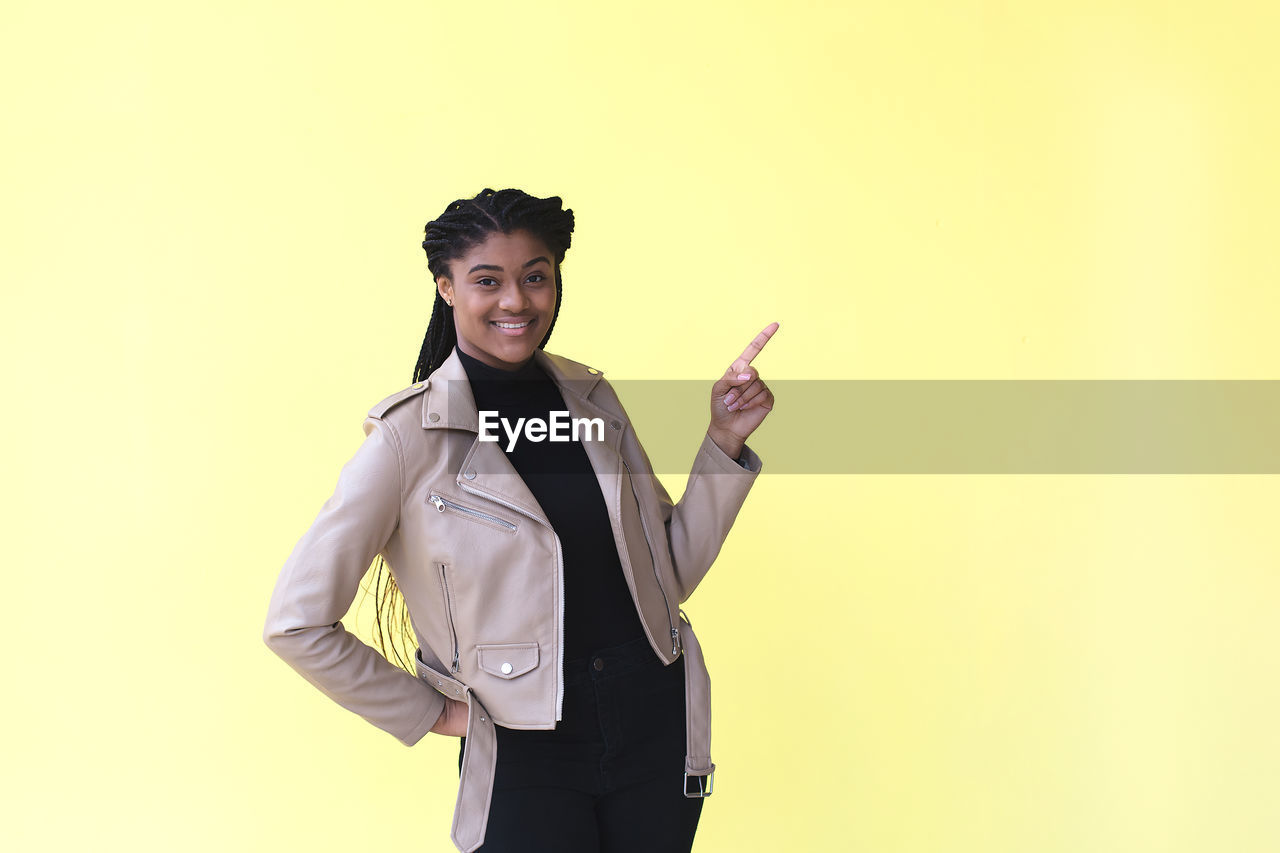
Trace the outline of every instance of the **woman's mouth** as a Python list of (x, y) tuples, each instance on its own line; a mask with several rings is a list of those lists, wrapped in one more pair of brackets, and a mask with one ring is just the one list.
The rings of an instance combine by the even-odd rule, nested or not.
[(490, 321), (490, 324), (494, 327), (502, 334), (508, 336), (520, 336), (526, 334), (527, 330), (535, 323), (536, 318), (529, 318), (529, 319), (518, 321)]

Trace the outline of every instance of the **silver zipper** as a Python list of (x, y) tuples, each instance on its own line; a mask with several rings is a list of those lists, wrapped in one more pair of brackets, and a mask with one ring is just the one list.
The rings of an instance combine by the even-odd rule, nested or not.
[(561, 544), (558, 536), (548, 522), (544, 522), (530, 512), (492, 495), (460, 482), (461, 488), (471, 494), (494, 501), (524, 515), (537, 522), (545, 524), (552, 533), (556, 544), (560, 637), (558, 656), (556, 711), (556, 720), (560, 721), (562, 717), (564, 682), (564, 582), (563, 557)]
[(439, 572), (446, 603), (446, 616), (452, 639), (452, 657), (451, 672), (459, 673), (459, 650), (456, 629), (453, 617), (453, 606), (447, 578), (447, 568), (445, 563), (439, 563)]
[(437, 494), (430, 494), (429, 501), (436, 507), (439, 512), (444, 512), (446, 506), (457, 511), (476, 516), (500, 525), (510, 530), (516, 530), (516, 525), (508, 521), (472, 508), (461, 505), (444, 498)]
[(672, 642), (672, 656), (678, 656), (682, 651), (677, 628), (672, 620), (669, 600), (658, 574), (656, 557), (653, 552), (649, 531), (645, 517), (644, 508), (634, 490), (634, 479), (624, 456), (619, 451), (618, 455), (627, 471), (645, 535), (646, 544), (650, 551), (651, 563), (656, 582), (664, 599), (664, 603), (669, 623)]

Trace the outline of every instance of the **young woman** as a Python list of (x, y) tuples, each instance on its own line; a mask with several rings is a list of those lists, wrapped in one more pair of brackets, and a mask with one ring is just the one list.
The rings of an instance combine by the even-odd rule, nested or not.
[[(340, 471), (337, 487), (285, 562), (271, 598), (263, 637), (269, 647), (330, 698), (411, 746), (429, 732), (462, 737), (452, 839), (460, 851), (657, 852), (690, 850), (705, 795), (711, 792), (709, 681), (697, 639), (679, 607), (710, 568), (762, 464), (745, 442), (773, 407), (773, 395), (750, 363), (778, 327), (767, 326), (711, 387), (711, 417), (680, 502), (674, 504), (655, 475), (616, 394), (599, 369), (544, 351), (561, 305), (563, 263), (575, 221), (558, 197), (539, 199), (516, 189), (485, 190), (472, 199), (458, 199), (427, 226), (423, 246), (438, 294), (411, 385), (377, 403), (364, 420), (365, 441)], [(392, 568), (378, 612), (382, 654), (347, 631), (340, 622), (375, 556)], [(383, 610), (401, 614), (398, 625), (416, 647), (410, 662), (391, 646), (402, 667), (389, 662), (381, 628)], [(558, 412), (562, 423), (595, 424), (552, 440)]]

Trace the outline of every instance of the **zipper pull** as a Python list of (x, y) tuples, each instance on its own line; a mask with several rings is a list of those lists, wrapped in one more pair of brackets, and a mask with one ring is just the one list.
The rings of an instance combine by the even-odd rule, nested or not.
[(456, 673), (460, 672), (459, 661), (459, 657), (458, 652), (455, 647), (451, 668), (451, 672)]
[(671, 634), (673, 645), (672, 654), (678, 656), (681, 651), (679, 640), (678, 628), (672, 627), (671, 630)]
[(429, 501), (434, 504), (439, 512), (444, 512), (444, 503), (442, 499), (437, 495), (431, 495)]

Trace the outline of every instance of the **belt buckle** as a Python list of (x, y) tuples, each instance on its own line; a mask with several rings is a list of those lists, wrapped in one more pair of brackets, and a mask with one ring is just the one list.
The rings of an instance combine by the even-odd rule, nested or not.
[[(712, 794), (714, 775), (714, 769), (708, 774), (695, 774), (694, 778), (699, 780), (696, 792), (691, 793), (689, 789), (688, 782), (691, 774), (686, 770), (684, 773), (684, 796), (688, 798), (705, 798)], [(702, 780), (706, 778), (706, 786), (704, 790)]]

